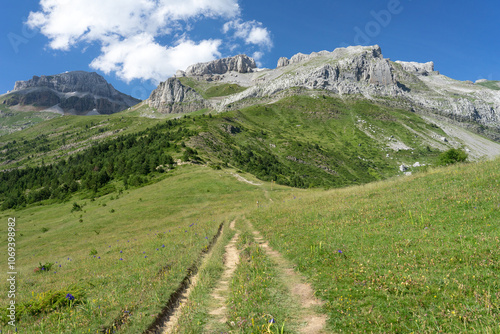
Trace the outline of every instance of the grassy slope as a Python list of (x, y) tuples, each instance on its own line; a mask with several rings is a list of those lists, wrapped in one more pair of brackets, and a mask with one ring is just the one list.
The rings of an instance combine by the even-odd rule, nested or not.
[(273, 247), (297, 264), (297, 270), (306, 275), (314, 285), (317, 295), (326, 301), (323, 311), (329, 316), (329, 327), (332, 332), (470, 332), (493, 333), (499, 331), (500, 315), (499, 273), (500, 263), (500, 182), (500, 160), (438, 169), (422, 175), (328, 192), (298, 192), (279, 205), (264, 209), (250, 217), (255, 227), (261, 230)]
[(192, 88), (199, 93), (202, 97), (206, 99), (231, 95), (244, 91), (247, 88), (234, 84), (225, 83), (219, 84), (215, 83), (211, 83), (204, 81), (199, 81), (189, 77), (182, 77), (178, 79), (183, 85), (188, 86)]
[[(254, 174), (265, 180), (274, 179), (281, 183), (294, 185), (294, 179), (303, 182), (298, 186), (307, 187), (313, 186), (334, 187), (364, 183), (386, 178), (399, 172), (398, 168), (401, 163), (412, 164), (417, 161), (423, 164), (435, 164), (439, 151), (427, 149), (428, 134), (443, 135), (441, 130), (432, 127), (413, 113), (379, 106), (363, 101), (344, 101), (326, 96), (320, 97), (294, 96), (269, 105), (258, 105), (209, 117), (205, 115), (183, 119), (182, 126), (202, 134), (191, 139), (190, 145), (199, 150), (203, 159), (213, 164), (229, 163)], [(166, 120), (139, 117), (129, 111), (107, 116), (66, 116), (46, 122), (20, 132), (1, 137), (0, 163), (4, 169), (24, 165), (39, 165), (42, 161), (47, 164), (90, 146), (94, 142), (145, 129)], [(390, 136), (414, 149), (395, 151), (388, 148), (387, 143)], [(252, 151), (255, 156), (253, 166), (244, 161), (238, 161), (235, 156), (237, 150), (244, 153)], [(281, 168), (272, 175), (267, 171), (258, 170), (267, 163)], [(227, 126), (235, 126), (240, 132), (231, 134), (227, 130)]]
[[(76, 200), (83, 207), (83, 211), (71, 212), (73, 201), (62, 204), (29, 207), (23, 210), (3, 212), (1, 220), (6, 221), (8, 217), (16, 217), (18, 234), (17, 243), (18, 254), (16, 260), (19, 273), (17, 303), (30, 305), (43, 300), (43, 294), (49, 291), (84, 291), (84, 304), (71, 312), (66, 308), (44, 315), (24, 316), (19, 323), (19, 330), (25, 333), (57, 333), (65, 331), (76, 333), (81, 328), (89, 329), (94, 333), (104, 327), (112, 327), (113, 322), (129, 312), (130, 318), (122, 329), (125, 333), (139, 333), (152, 322), (152, 317), (159, 312), (197, 257), (215, 233), (221, 222), (228, 222), (233, 217), (252, 207), (261, 193), (255, 191), (256, 187), (238, 181), (227, 172), (192, 166), (183, 166), (171, 172), (171, 176), (158, 183), (120, 194), (114, 193), (94, 200)], [(54, 262), (54, 266), (49, 273), (33, 273), (39, 263)], [(158, 274), (165, 265), (170, 267), (162, 274)], [(6, 240), (1, 240), (0, 247), (6, 248)], [(2, 285), (2, 294), (6, 295), (6, 285)], [(90, 254), (94, 248), (97, 252), (96, 257)]]
[(1, 136), (33, 126), (39, 123), (50, 119), (55, 118), (61, 115), (54, 113), (31, 111), (15, 111), (11, 109), (0, 101), (0, 136)]
[(120, 135), (139, 131), (156, 124), (160, 120), (138, 117), (124, 116), (118, 113), (111, 115), (87, 116), (65, 116), (43, 122), (20, 132), (16, 132), (0, 137), (0, 142), (4, 144), (13, 143), (8, 152), (0, 155), (0, 162), (12, 160), (6, 167), (10, 168), (27, 165), (31, 166), (40, 165), (43, 159), (46, 164), (88, 147), (94, 142)]
[(485, 82), (477, 83), (479, 85), (495, 90), (500, 90), (500, 81), (489, 81)]
[[(369, 182), (397, 174), (400, 163), (412, 164), (417, 161), (427, 164), (435, 164), (438, 152), (427, 150), (427, 143), (422, 137), (428, 137), (429, 133), (443, 134), (441, 130), (432, 127), (415, 114), (400, 110), (385, 108), (365, 102), (349, 101), (345, 102), (338, 99), (327, 97), (316, 98), (303, 96), (296, 96), (284, 99), (274, 104), (252, 106), (239, 111), (227, 112), (203, 130), (211, 134), (198, 139), (196, 144), (207, 152), (208, 156), (235, 163), (233, 156), (227, 153), (235, 149), (267, 152), (289, 171), (289, 175), (298, 175), (305, 181), (307, 186), (322, 185), (328, 187), (335, 187)], [(387, 140), (391, 135), (414, 150), (394, 152), (386, 146)], [(236, 127), (241, 131), (232, 135), (223, 132), (222, 128), (229, 125)], [(423, 136), (418, 136), (401, 124), (403, 123)], [(251, 171), (247, 165), (243, 164), (237, 167)], [(366, 135), (366, 131), (372, 131), (372, 137)]]

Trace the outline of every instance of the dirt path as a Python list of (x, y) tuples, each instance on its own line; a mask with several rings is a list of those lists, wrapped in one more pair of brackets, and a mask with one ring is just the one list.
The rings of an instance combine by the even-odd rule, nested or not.
[(315, 312), (315, 308), (323, 303), (314, 296), (314, 292), (310, 284), (306, 283), (304, 278), (299, 275), (292, 269), (292, 265), (278, 252), (272, 249), (257, 230), (249, 223), (251, 229), (255, 240), (272, 260), (276, 262), (278, 268), (280, 273), (280, 277), (292, 293), (292, 295), (296, 297), (302, 307), (300, 318), (302, 321), (302, 325), (299, 330), (300, 333), (309, 334), (315, 334), (324, 333), (327, 318), (326, 315)]
[(246, 179), (240, 175), (235, 173), (232, 173), (230, 174), (237, 178), (237, 180), (253, 185), (257, 186), (261, 186), (263, 184), (261, 183), (257, 183)]
[[(219, 282), (211, 295), (216, 300), (216, 308), (209, 312), (209, 314), (215, 317), (216, 321), (223, 323), (227, 322), (226, 313), (226, 303), (230, 280), (239, 263), (239, 253), (236, 247), (236, 243), (239, 237), (239, 233), (236, 233), (225, 248), (224, 267), (225, 265), (224, 271)], [(232, 221), (230, 225), (231, 230), (235, 230), (235, 221)]]

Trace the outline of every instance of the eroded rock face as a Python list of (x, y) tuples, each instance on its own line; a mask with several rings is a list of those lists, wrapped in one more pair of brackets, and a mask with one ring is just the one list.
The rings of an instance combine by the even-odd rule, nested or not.
[(171, 78), (166, 81), (159, 84), (159, 85), (151, 94), (147, 101), (150, 106), (157, 109), (160, 113), (178, 113), (194, 111), (205, 108), (207, 105), (203, 97), (190, 87), (184, 85), (176, 78)]
[(288, 58), (284, 57), (280, 57), (277, 64), (277, 68), (282, 67), (289, 65), (290, 61)]
[(240, 73), (250, 73), (257, 67), (255, 61), (251, 58), (245, 55), (237, 55), (237, 56), (219, 59), (210, 62), (202, 63), (195, 64), (188, 67), (185, 72), (185, 76), (199, 76), (219, 74), (224, 74), (232, 71)]

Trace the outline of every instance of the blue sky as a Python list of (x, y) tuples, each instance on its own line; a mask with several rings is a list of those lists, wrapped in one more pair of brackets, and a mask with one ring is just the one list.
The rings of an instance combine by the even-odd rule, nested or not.
[(478, 2), (454, 0), (433, 1), (427, 0), (340, 1), (328, 0), (291, 0), (287, 2), (252, 0), (71, 0), (21, 0), (4, 4), (3, 18), (0, 22), (0, 34), (3, 46), (0, 50), (0, 93), (11, 90), (16, 80), (28, 80), (34, 75), (47, 75), (76, 70), (97, 71), (118, 89), (141, 99), (147, 98), (156, 85), (189, 64), (242, 53), (254, 56), (262, 67), (274, 68), (280, 56), (290, 57), (297, 52), (307, 53), (351, 45), (380, 45), (384, 56), (396, 60), (425, 62), (434, 61), (436, 70), (455, 79), (474, 81), (481, 78), (500, 81), (500, 19), (500, 2), (492, 0)]

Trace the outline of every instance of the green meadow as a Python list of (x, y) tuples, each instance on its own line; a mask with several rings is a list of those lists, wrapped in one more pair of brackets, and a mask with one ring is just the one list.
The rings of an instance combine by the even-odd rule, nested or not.
[[(3, 211), (1, 220), (16, 216), (18, 285), (18, 331), (25, 333), (97, 333), (101, 332), (142, 333), (155, 319), (192, 265), (199, 262), (200, 256), (223, 222), (225, 228), (234, 218), (242, 234), (238, 243), (241, 261), (235, 273), (227, 300), (230, 311), (227, 323), (216, 325), (217, 330), (236, 333), (295, 332), (300, 324), (293, 307), (287, 307), (290, 294), (272, 261), (254, 243), (245, 223), (250, 221), (271, 245), (293, 264), (296, 272), (306, 277), (317, 297), (324, 301), (320, 311), (328, 316), (326, 332), (460, 333), (465, 332), (497, 333), (500, 329), (499, 261), (500, 257), (500, 175), (499, 160), (432, 169), (419, 175), (335, 190), (301, 190), (264, 183), (258, 186), (239, 181), (226, 170), (216, 170), (199, 166), (181, 166), (161, 181), (144, 187), (114, 193), (95, 199), (76, 199), (67, 203), (35, 206), (16, 211)], [(218, 242), (209, 264), (201, 269), (202, 282), (193, 296), (192, 307), (181, 316), (179, 333), (202, 333), (210, 320), (210, 294), (222, 270), (223, 246), (232, 234), (222, 236)], [(61, 296), (70, 293), (77, 297), (72, 303), (54, 305), (55, 293)], [(54, 263), (49, 271), (35, 271), (40, 264)], [(2, 333), (14, 332), (3, 324)], [(73, 211), (75, 201), (82, 210)], [(7, 287), (4, 283), (2, 295), (6, 294)], [(5, 238), (0, 247), (6, 248)]]
[(269, 240), (272, 247), (296, 264), (296, 270), (306, 276), (313, 285), (318, 296), (325, 301), (322, 311), (328, 315), (328, 327), (331, 332), (459, 333), (467, 332), (496, 333), (500, 331), (500, 161), (494, 161), (435, 169), (420, 175), (361, 186), (325, 192), (298, 192), (277, 205), (255, 211), (249, 218), (255, 227)]
[[(16, 263), (18, 274), (16, 302), (18, 306), (18, 331), (25, 333), (92, 333), (120, 331), (126, 333), (139, 333), (146, 329), (165, 305), (184, 277), (188, 269), (194, 264), (217, 232), (218, 228), (254, 205), (262, 194), (256, 187), (237, 181), (228, 171), (215, 171), (205, 167), (183, 166), (171, 172), (163, 181), (140, 188), (117, 192), (94, 199), (77, 199), (64, 203), (29, 207), (23, 210), (2, 212), (2, 220), (7, 221), (8, 217), (16, 217), (17, 241)], [(69, 293), (77, 297), (73, 305), (57, 304), (55, 292), (64, 297)], [(49, 270), (36, 270), (41, 265), (53, 264)], [(2, 296), (7, 296), (8, 285), (2, 283)], [(1, 329), (4, 333), (10, 329), (4, 322)], [(6, 239), (2, 238), (1, 247), (6, 248)], [(74, 211), (75, 203), (82, 209)]]

